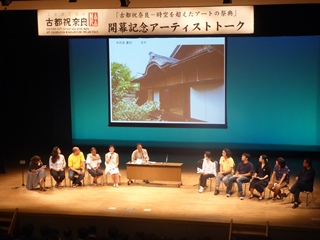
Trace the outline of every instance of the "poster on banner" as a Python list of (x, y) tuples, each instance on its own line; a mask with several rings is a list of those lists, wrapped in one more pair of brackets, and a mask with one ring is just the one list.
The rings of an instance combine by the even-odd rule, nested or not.
[(222, 6), (220, 7), (175, 8), (140, 8), (126, 9), (79, 9), (57, 10), (38, 10), (38, 34), (41, 36), (137, 36), (146, 35), (144, 36), (161, 35), (201, 35), (224, 34), (252, 34), (254, 31), (254, 15), (253, 6)]

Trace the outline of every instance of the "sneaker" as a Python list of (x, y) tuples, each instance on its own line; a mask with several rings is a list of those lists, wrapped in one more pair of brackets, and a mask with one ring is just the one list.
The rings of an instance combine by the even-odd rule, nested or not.
[(72, 184), (72, 187), (75, 188), (78, 186), (76, 184)]
[(198, 191), (200, 193), (201, 193), (205, 190), (204, 189), (201, 185)]
[(118, 188), (119, 187), (118, 184), (115, 184), (115, 187)]
[(227, 190), (227, 192), (226, 196), (229, 197), (231, 196), (231, 194), (230, 190)]
[(219, 194), (219, 190), (215, 190), (214, 195), (218, 195)]
[(114, 182), (113, 187), (116, 187), (116, 184)]
[(240, 200), (244, 200), (244, 198), (243, 194), (240, 194)]
[(82, 186), (82, 183), (80, 182), (79, 181), (78, 186)]

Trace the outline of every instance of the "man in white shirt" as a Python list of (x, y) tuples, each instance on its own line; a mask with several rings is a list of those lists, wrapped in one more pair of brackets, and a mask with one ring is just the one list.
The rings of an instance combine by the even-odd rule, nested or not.
[[(133, 163), (140, 164), (144, 163), (148, 163), (149, 159), (148, 153), (146, 149), (144, 149), (141, 143), (139, 143), (136, 145), (137, 149), (132, 152), (131, 158), (131, 162)], [(145, 183), (149, 183), (149, 181), (147, 180), (143, 180)]]
[(217, 171), (218, 165), (217, 161), (212, 161), (211, 157), (211, 153), (210, 151), (206, 151), (204, 154), (204, 157), (202, 167), (200, 174), (199, 181), (199, 188), (198, 192), (201, 193), (203, 192), (206, 185), (206, 182), (208, 178), (211, 178), (216, 176), (217, 175)]

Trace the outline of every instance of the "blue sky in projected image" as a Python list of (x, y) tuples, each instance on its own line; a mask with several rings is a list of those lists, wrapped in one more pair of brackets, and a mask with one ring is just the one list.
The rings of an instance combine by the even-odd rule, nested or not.
[(133, 77), (140, 77), (144, 72), (149, 60), (149, 52), (153, 52), (157, 54), (169, 57), (177, 45), (191, 45), (214, 44), (224, 44), (224, 38), (123, 38), (119, 39), (117, 38), (115, 39), (109, 39), (109, 51), (110, 63), (115, 62), (121, 63), (127, 65), (131, 69)]

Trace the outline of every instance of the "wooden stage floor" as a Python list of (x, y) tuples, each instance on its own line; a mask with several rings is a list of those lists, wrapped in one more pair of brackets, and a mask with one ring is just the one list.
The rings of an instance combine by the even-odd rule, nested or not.
[[(167, 220), (171, 220), (228, 224), (232, 218), (235, 223), (265, 225), (268, 220), (270, 227), (304, 229), (315, 230), (316, 234), (320, 234), (320, 184), (319, 180), (315, 183), (314, 198), (315, 202), (305, 207), (306, 195), (300, 195), (303, 202), (297, 209), (292, 209), (291, 199), (285, 199), (283, 203), (281, 201), (248, 199), (248, 194), (242, 202), (235, 194), (227, 198), (224, 190), (221, 186), (220, 195), (214, 196), (213, 191), (206, 190), (201, 194), (197, 192), (198, 174), (193, 170), (183, 170), (182, 177), (183, 185), (178, 189), (176, 182), (153, 182), (146, 184), (139, 180), (128, 187), (125, 168), (121, 170), (121, 179), (122, 183), (119, 188), (115, 188), (110, 185), (106, 186), (90, 186), (86, 183), (89, 178), (85, 178), (86, 186), (74, 188), (49, 189), (45, 192), (27, 190), (22, 184), (22, 175), (20, 170), (8, 169), (5, 174), (0, 174), (0, 191), (1, 197), (0, 210), (11, 210), (19, 207), (19, 213), (63, 214), (77, 216), (99, 216)], [(47, 172), (47, 187), (50, 186), (49, 170)], [(312, 200), (311, 195), (308, 200)]]

